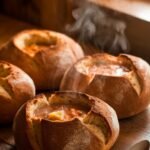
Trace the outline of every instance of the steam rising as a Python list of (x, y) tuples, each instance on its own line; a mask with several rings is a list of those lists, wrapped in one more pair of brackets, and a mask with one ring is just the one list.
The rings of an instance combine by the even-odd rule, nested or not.
[(87, 2), (83, 4), (78, 8), (73, 11), (73, 16), (76, 20), (74, 24), (70, 26), (67, 27), (67, 31), (77, 38), (78, 39), (80, 43), (89, 43), (95, 47), (113, 54), (116, 54), (120, 52), (125, 52), (125, 53), (129, 52), (129, 47), (127, 39), (125, 35), (126, 24), (122, 21), (111, 17), (99, 7), (95, 4)]

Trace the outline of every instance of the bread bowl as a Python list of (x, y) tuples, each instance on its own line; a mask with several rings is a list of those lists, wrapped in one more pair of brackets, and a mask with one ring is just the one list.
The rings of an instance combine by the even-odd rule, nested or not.
[(48, 150), (80, 150), (106, 150), (110, 149), (116, 140), (118, 136), (119, 132), (119, 125), (116, 113), (111, 107), (104, 102), (97, 98), (85, 94), (73, 92), (56, 92), (56, 93), (44, 95), (44, 94), (39, 95), (32, 100), (23, 105), (19, 110), (16, 115), (13, 126), (16, 145), (18, 150), (43, 150), (41, 149)]
[(0, 124), (4, 124), (12, 122), (13, 118), (14, 118), (15, 114), (21, 105), (27, 101), (35, 96), (35, 87), (33, 82), (31, 78), (23, 71), (17, 67), (11, 64), (6, 62), (0, 61)]
[(4, 45), (0, 48), (0, 59), (3, 60), (10, 62), (18, 66), (31, 76), (36, 86), (37, 90), (46, 90), (50, 89), (51, 90), (58, 89), (61, 79), (63, 75), (67, 68), (71, 66), (71, 65), (84, 55), (82, 50), (80, 46), (74, 41), (68, 37), (60, 33), (52, 32), (54, 31), (42, 30), (26, 30), (21, 32), (20, 32)]
[(119, 118), (126, 118), (137, 114), (144, 110), (148, 106), (150, 102), (150, 68), (149, 64), (142, 59), (134, 56), (125, 54), (121, 54), (118, 56), (114, 56), (104, 53), (97, 54), (90, 56), (88, 56), (80, 60), (71, 67), (65, 74), (62, 80), (60, 88), (62, 90), (68, 90), (84, 92), (89, 94), (100, 98), (106, 102), (113, 107), (116, 111)]

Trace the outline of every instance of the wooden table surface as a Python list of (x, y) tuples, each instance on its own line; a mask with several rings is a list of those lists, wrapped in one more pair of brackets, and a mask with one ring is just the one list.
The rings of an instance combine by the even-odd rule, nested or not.
[(138, 115), (128, 119), (125, 119), (120, 121), (120, 134), (118, 139), (116, 143), (112, 149), (113, 150), (128, 150), (132, 145), (137, 143), (142, 140), (149, 140), (150, 142), (150, 106), (148, 109)]
[[(112, 150), (127, 150), (134, 144), (140, 141), (140, 140), (144, 140), (146, 139), (150, 141), (150, 108), (148, 109), (142, 113), (134, 117), (120, 121), (120, 134), (118, 139)], [(0, 45), (1, 45), (6, 42), (9, 38), (17, 32), (23, 29), (26, 29), (34, 27), (28, 24), (17, 21), (0, 15)], [(15, 150), (15, 144), (13, 134), (11, 128), (11, 126), (0, 126), (0, 150)]]
[[(150, 142), (150, 108), (140, 114), (134, 117), (128, 119), (122, 120), (120, 122), (120, 133), (119, 137), (117, 141), (113, 147), (112, 150), (128, 150), (132, 145), (137, 143), (142, 140), (149, 140)], [(8, 127), (0, 127), (0, 150), (15, 150), (15, 144), (12, 129), (11, 131), (11, 126), (6, 126)]]

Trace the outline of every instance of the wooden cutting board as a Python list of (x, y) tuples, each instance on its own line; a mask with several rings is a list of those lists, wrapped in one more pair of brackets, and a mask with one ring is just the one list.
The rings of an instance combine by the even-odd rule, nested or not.
[(133, 145), (137, 143), (142, 140), (149, 140), (150, 142), (150, 106), (148, 109), (138, 115), (128, 119), (121, 120), (120, 123), (120, 134), (118, 139), (116, 143), (112, 149), (113, 150), (127, 150)]

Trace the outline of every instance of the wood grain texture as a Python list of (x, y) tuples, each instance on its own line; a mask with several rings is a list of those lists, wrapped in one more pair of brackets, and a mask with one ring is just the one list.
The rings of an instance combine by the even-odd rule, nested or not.
[[(121, 0), (123, 1), (117, 0), (88, 0), (94, 2), (105, 8), (112, 11), (111, 12), (110, 14), (117, 14), (118, 17), (125, 21), (127, 25), (126, 34), (130, 44), (131, 53), (137, 56), (139, 56), (143, 58), (149, 62), (150, 64), (150, 56), (149, 58), (150, 52), (149, 53), (150, 46), (149, 42), (150, 36), (150, 1), (148, 0)], [(66, 24), (72, 22), (72, 8), (74, 8), (74, 4), (76, 0), (16, 0), (12, 1), (8, 0), (1, 0), (0, 3), (1, 8), (3, 4), (3, 11), (8, 14), (19, 18), (20, 19), (35, 23), (45, 28), (52, 29), (59, 31), (62, 31), (65, 23)], [(9, 30), (11, 30), (13, 26), (9, 25)], [(143, 18), (146, 16), (148, 19)], [(85, 1), (87, 0), (83, 0), (81, 1)]]
[[(20, 31), (26, 29), (28, 29), (35, 28), (33, 29), (38, 28), (40, 27), (34, 26), (33, 25), (20, 21), (16, 20), (6, 16), (0, 14), (0, 46), (4, 44), (14, 35)], [(83, 48), (86, 55), (88, 55), (100, 52), (100, 50), (92, 47), (93, 46), (87, 45), (89, 46), (85, 45), (82, 45)]]
[[(142, 140), (149, 140), (150, 142), (150, 108), (140, 114), (134, 117), (127, 119), (121, 120), (120, 123), (120, 133), (119, 137), (117, 141), (111, 150), (129, 150), (130, 147), (135, 144)], [(0, 127), (0, 150), (15, 150), (15, 145), (12, 131), (11, 126), (9, 127)]]
[(149, 109), (148, 109), (140, 114), (134, 117), (120, 121), (120, 134), (118, 139), (116, 143), (112, 149), (113, 150), (127, 150), (133, 145), (137, 143), (142, 140), (148, 140), (150, 141), (150, 110), (150, 106)]
[(11, 16), (15, 17), (21, 20), (27, 21), (43, 27), (59, 31), (61, 31), (65, 29), (63, 28), (66, 24), (72, 20), (71, 13), (72, 9), (71, 8), (72, 0), (12, 0), (14, 1), (6, 0), (1, 0), (0, 3), (3, 7), (2, 11), (7, 14)]
[(0, 46), (9, 40), (9, 38), (10, 38), (15, 34), (20, 31), (26, 29), (35, 28), (35, 26), (30, 25), (26, 23), (18, 21), (14, 19), (9, 18), (11, 17), (5, 17), (7, 16), (0, 15)]

